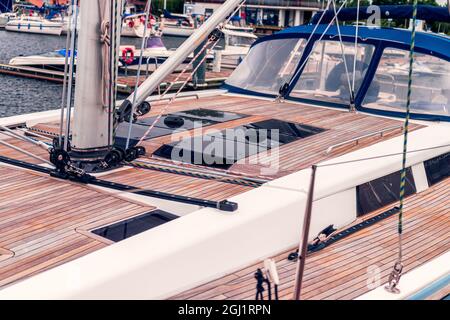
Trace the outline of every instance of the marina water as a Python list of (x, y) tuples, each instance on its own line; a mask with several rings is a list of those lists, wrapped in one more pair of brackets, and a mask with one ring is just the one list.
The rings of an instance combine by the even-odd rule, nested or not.
[[(0, 117), (4, 117), (17, 115), (60, 108), (62, 91), (62, 84), (45, 81), (24, 78), (0, 74)], [(35, 34), (18, 33), (0, 30), (0, 64), (7, 64), (11, 58), (22, 55), (24, 56), (37, 55), (61, 49), (65, 47), (66, 39), (65, 35), (60, 37), (56, 36)], [(163, 41), (167, 48), (176, 48), (186, 39), (175, 37), (163, 37)], [(140, 49), (141, 39), (137, 38), (122, 38), (122, 45), (133, 45)]]

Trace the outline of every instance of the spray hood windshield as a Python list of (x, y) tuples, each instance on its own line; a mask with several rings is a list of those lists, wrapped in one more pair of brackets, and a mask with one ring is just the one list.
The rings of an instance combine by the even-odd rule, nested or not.
[[(382, 115), (403, 117), (405, 111), (408, 74), (408, 62), (411, 34), (409, 30), (360, 27), (356, 44), (355, 40), (356, 26), (337, 26), (318, 25), (316, 29), (311, 25), (290, 28), (259, 40), (252, 47), (248, 55), (226, 82), (226, 86), (230, 91), (276, 98), (284, 84), (289, 86), (284, 98), (292, 100), (333, 107), (348, 108), (353, 101), (357, 109)], [(414, 62), (412, 80), (412, 98), (411, 109), (413, 118), (450, 121), (450, 37), (422, 32), (418, 32), (416, 36)]]

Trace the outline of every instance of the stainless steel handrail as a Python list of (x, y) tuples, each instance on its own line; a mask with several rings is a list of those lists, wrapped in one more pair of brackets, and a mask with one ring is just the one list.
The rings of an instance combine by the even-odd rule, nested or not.
[(326, 150), (326, 154), (328, 154), (332, 152), (335, 148), (354, 142), (356, 142), (356, 146), (359, 142), (359, 140), (370, 137), (378, 135), (380, 135), (380, 137), (383, 137), (384, 133), (400, 129), (403, 129), (403, 126), (394, 126), (396, 127), (391, 127), (381, 130), (367, 134), (348, 140), (345, 141), (331, 146)]
[[(153, 57), (149, 56), (151, 57), (147, 57), (146, 66), (146, 77), (150, 76), (149, 75), (149, 61), (152, 59), (154, 59), (155, 71), (157, 70), (159, 66), (158, 63), (158, 57)], [(158, 94), (161, 95), (161, 87), (159, 84), (158, 89)]]
[[(177, 96), (179, 97), (177, 97), (178, 101), (180, 99), (191, 97), (196, 97), (194, 98), (198, 99), (200, 98), (199, 94), (195, 93), (192, 94), (184, 95)], [(172, 97), (163, 97), (165, 98), (161, 98), (153, 101), (153, 102), (157, 102), (161, 101), (170, 100), (174, 98)]]
[(149, 72), (149, 61), (152, 59), (154, 59), (155, 70), (158, 69), (158, 62), (157, 57), (155, 57), (149, 56), (151, 57), (147, 57), (146, 64), (146, 75), (148, 78)]

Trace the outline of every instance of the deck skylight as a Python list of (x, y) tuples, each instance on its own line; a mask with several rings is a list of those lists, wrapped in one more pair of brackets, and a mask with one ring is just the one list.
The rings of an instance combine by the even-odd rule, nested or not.
[(154, 211), (135, 217), (106, 226), (97, 229), (92, 231), (93, 233), (110, 240), (116, 242), (123, 240), (143, 232), (161, 225), (166, 223), (179, 217), (169, 213), (161, 210), (154, 210)]
[[(200, 127), (202, 128), (217, 124), (239, 119), (246, 117), (246, 115), (230, 112), (212, 110), (199, 108), (199, 109), (188, 110), (165, 115), (160, 118), (146, 138), (145, 140), (149, 140), (155, 138), (172, 134), (176, 131), (191, 130)], [(154, 116), (155, 117), (142, 118), (133, 123), (132, 127), (130, 145), (134, 146), (143, 136), (156, 119), (158, 117)], [(123, 122), (118, 127), (116, 133), (116, 146), (123, 147), (125, 144), (128, 133), (129, 123)]]
[(164, 145), (155, 151), (154, 155), (168, 159), (200, 165), (227, 169), (240, 160), (248, 157), (294, 141), (314, 135), (324, 131), (324, 129), (307, 125), (283, 121), (275, 119), (270, 119), (263, 121), (252, 123), (229, 129), (207, 133), (202, 136), (198, 136), (184, 139), (181, 141)]

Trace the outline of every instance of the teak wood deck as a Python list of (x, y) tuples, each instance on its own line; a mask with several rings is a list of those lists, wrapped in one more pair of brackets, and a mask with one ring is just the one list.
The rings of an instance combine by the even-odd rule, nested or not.
[[(276, 119), (316, 126), (327, 130), (313, 136), (295, 141), (277, 148), (279, 153), (279, 160), (275, 174), (266, 175), (264, 169), (270, 168), (275, 150), (271, 150), (264, 155), (259, 154), (239, 161), (228, 170), (206, 168), (211, 172), (219, 172), (242, 176), (271, 180), (306, 168), (315, 163), (341, 155), (393, 137), (401, 134), (402, 121), (369, 116), (364, 114), (314, 107), (302, 104), (285, 103), (224, 95), (197, 99), (189, 99), (183, 98), (173, 103), (164, 114), (187, 110), (201, 108), (239, 113), (248, 116), (240, 119), (209, 126), (205, 129), (216, 129), (221, 130), (267, 119)], [(102, 176), (103, 179), (115, 182), (127, 183), (144, 188), (151, 188), (157, 191), (164, 191), (184, 196), (200, 196), (205, 199), (219, 201), (250, 190), (253, 187), (231, 184), (226, 182), (207, 180), (196, 177), (139, 168), (130, 168)], [(178, 135), (170, 135), (147, 140), (141, 144), (147, 149), (147, 155), (142, 159), (157, 163), (166, 163), (170, 161), (153, 156), (152, 153), (164, 144), (169, 143), (176, 139)], [(325, 152), (330, 146), (356, 138), (364, 135), (393, 127), (399, 129), (386, 132), (382, 137), (376, 136), (363, 139), (357, 144), (351, 143), (338, 148), (329, 154)], [(55, 135), (59, 132), (58, 123), (44, 123), (33, 126), (30, 130), (43, 134)], [(157, 115), (165, 108), (167, 101), (152, 103), (152, 111), (144, 117), (149, 117)], [(188, 164), (180, 167), (205, 170), (204, 167)], [(187, 133), (193, 136), (202, 132), (192, 130)], [(412, 124), (410, 130), (419, 129), (420, 125)]]
[[(371, 284), (371, 276), (376, 277), (375, 272), (380, 272), (381, 283), (385, 283), (397, 257), (398, 251), (397, 225), (398, 216), (394, 215), (333, 244), (318, 252), (307, 255), (302, 290), (302, 299), (353, 299), (369, 291), (367, 283)], [(450, 177), (421, 193), (408, 197), (405, 202), (403, 245), (404, 255), (404, 273), (450, 250)], [(225, 276), (221, 278), (175, 296), (171, 299), (190, 299), (194, 300), (215, 299), (221, 300), (230, 299), (255, 299), (256, 283), (254, 276), (255, 269), (263, 267), (262, 261), (248, 267)], [(279, 295), (280, 299), (292, 299), (294, 286), (297, 263), (287, 260), (288, 254), (296, 249), (289, 250), (274, 257), (280, 278)], [(378, 214), (391, 208), (397, 204), (392, 204), (373, 213), (369, 216)], [(441, 296), (434, 298), (439, 299), (446, 295), (443, 291)], [(267, 299), (267, 290), (264, 295)]]
[(8, 285), (14, 282), (72, 260), (104, 247), (113, 242), (89, 233), (90, 230), (154, 210), (154, 207), (142, 205), (86, 186), (52, 178), (46, 175), (0, 165), (0, 287)]
[[(0, 287), (17, 281), (99, 249), (111, 243), (105, 239), (92, 235), (88, 230), (151, 211), (155, 208), (99, 191), (89, 186), (59, 180), (45, 175), (0, 164)], [(173, 103), (166, 113), (202, 108), (240, 113), (248, 117), (207, 127), (221, 130), (267, 119), (276, 119), (321, 127), (327, 131), (279, 147), (279, 171), (272, 175), (261, 174), (261, 169), (266, 167), (272, 153), (259, 157), (255, 163), (248, 163), (250, 159), (243, 159), (227, 170), (207, 168), (208, 173), (226, 175), (237, 178), (248, 177), (269, 180), (300, 170), (318, 162), (400, 135), (401, 121), (375, 117), (367, 115), (286, 102), (282, 103), (224, 95), (197, 99), (183, 98)], [(206, 169), (195, 165), (177, 163), (178, 169), (182, 173), (127, 167), (102, 175), (102, 179), (148, 189), (216, 201), (224, 200), (257, 187), (233, 183), (220, 179), (213, 179), (183, 174), (183, 170)], [(223, 279), (234, 280), (239, 291), (233, 290), (232, 298), (251, 298), (253, 294), (253, 274), (255, 265), (246, 269)], [(172, 136), (164, 136), (143, 142), (148, 153), (140, 160), (151, 164), (174, 165), (171, 161), (153, 156), (153, 152), (162, 145), (171, 142)], [(225, 288), (231, 288), (228, 282), (216, 282), (217, 289), (211, 290), (211, 284), (186, 294), (190, 297), (197, 298), (205, 297), (222, 298), (229, 297)], [(46, 151), (34, 145), (0, 133), (0, 139), (46, 159), (48, 155)], [(48, 137), (47, 143), (59, 132), (59, 123), (41, 123), (28, 128), (29, 134), (35, 133)], [(363, 139), (357, 144), (347, 144), (328, 154), (324, 153), (328, 147), (363, 135), (393, 127), (399, 128), (383, 135)], [(0, 144), (0, 155), (37, 164), (42, 162)], [(434, 198), (443, 193), (448, 197), (448, 184), (447, 191), (439, 189), (415, 196), (414, 199), (425, 199), (417, 210), (432, 209), (432, 200), (429, 207), (425, 205), (426, 194), (430, 193)], [(292, 281), (292, 265), (283, 262), (280, 269), (284, 281)], [(355, 262), (358, 255), (349, 251), (344, 258), (336, 257), (338, 265)], [(152, 110), (146, 117), (156, 116), (165, 106), (165, 102), (152, 103)], [(280, 292), (285, 298), (290, 296), (289, 282), (285, 282)], [(381, 256), (367, 253), (360, 261), (374, 261)], [(448, 202), (441, 196), (436, 203), (448, 209)], [(381, 258), (391, 262), (391, 251), (386, 251)], [(332, 277), (346, 277), (346, 272), (337, 271)], [(441, 223), (443, 218), (438, 213), (432, 221)], [(318, 261), (314, 266), (320, 275), (323, 271)], [(426, 222), (420, 215), (414, 224)], [(411, 130), (416, 130), (422, 126), (411, 124)], [(353, 246), (349, 239), (345, 242), (348, 248)], [(387, 230), (385, 226), (380, 226), (380, 233)], [(281, 260), (285, 257), (284, 253), (276, 259)], [(315, 290), (314, 297), (320, 297)], [(95, 208), (91, 205), (95, 198)], [(319, 283), (327, 283), (327, 278)], [(310, 267), (314, 257), (309, 260)], [(432, 253), (422, 259), (431, 257)], [(363, 242), (359, 239), (356, 244)]]

